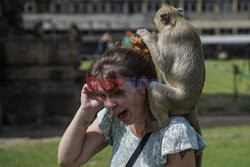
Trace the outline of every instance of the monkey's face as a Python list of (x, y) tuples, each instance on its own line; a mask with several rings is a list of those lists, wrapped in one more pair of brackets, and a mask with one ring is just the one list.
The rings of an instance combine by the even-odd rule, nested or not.
[(153, 21), (155, 26), (160, 33), (164, 28), (166, 26), (171, 25), (169, 26), (174, 26), (177, 20), (183, 16), (183, 11), (179, 9), (179, 10), (173, 7), (168, 5), (169, 4), (163, 4), (162, 6), (156, 13)]

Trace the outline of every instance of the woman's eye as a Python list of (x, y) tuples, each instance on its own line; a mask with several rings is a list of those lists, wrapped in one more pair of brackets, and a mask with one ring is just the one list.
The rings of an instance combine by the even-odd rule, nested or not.
[(116, 95), (117, 97), (122, 95), (123, 94), (119, 91), (118, 91), (114, 93), (115, 97)]

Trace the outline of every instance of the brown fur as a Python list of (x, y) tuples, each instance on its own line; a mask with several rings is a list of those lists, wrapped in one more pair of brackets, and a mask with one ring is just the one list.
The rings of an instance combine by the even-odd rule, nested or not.
[[(195, 28), (182, 17), (184, 15), (179, 10), (171, 6), (164, 4), (157, 12), (153, 20), (158, 32), (158, 42), (156, 42), (149, 32), (144, 29), (140, 29), (136, 32), (142, 39), (149, 50), (155, 65), (158, 67), (163, 77), (164, 84), (157, 82), (151, 82), (151, 89), (149, 89), (149, 99), (151, 111), (157, 120), (148, 123), (147, 130), (150, 131), (162, 128), (167, 126), (169, 122), (169, 115), (184, 115), (197, 132), (201, 134), (201, 132), (197, 112), (197, 104), (203, 88), (205, 80), (205, 72), (204, 57), (201, 43), (199, 35)], [(196, 165), (201, 166), (201, 154), (196, 160)]]
[[(148, 31), (144, 29), (140, 29), (136, 32), (142, 39), (149, 50), (155, 65), (158, 67), (163, 77), (164, 84), (157, 82), (151, 82), (149, 93), (149, 99), (151, 111), (157, 120), (148, 123), (147, 130), (150, 131), (162, 128), (167, 126), (169, 122), (169, 115), (184, 115), (197, 132), (201, 134), (200, 126), (198, 121), (197, 108), (197, 104), (203, 88), (205, 80), (205, 72), (204, 57), (201, 43), (199, 35), (195, 28), (182, 17), (183, 13), (171, 6), (164, 4), (157, 12), (153, 20), (158, 32), (158, 41), (157, 43)], [(198, 157), (196, 165), (200, 167), (201, 157)]]

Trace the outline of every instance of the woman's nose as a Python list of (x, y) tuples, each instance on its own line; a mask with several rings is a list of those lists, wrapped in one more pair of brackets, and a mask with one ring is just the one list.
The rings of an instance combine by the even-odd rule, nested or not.
[(116, 103), (114, 99), (114, 98), (107, 97), (105, 101), (104, 102), (104, 106), (109, 110), (113, 110), (116, 105)]

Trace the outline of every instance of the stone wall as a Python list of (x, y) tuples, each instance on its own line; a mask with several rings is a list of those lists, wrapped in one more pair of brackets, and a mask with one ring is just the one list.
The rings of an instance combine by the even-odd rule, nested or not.
[(67, 39), (37, 39), (33, 38), (29, 39), (25, 38), (19, 39), (10, 39), (1, 41), (1, 99), (3, 123), (13, 125), (57, 125), (66, 124), (78, 108), (80, 101), (80, 91), (85, 78), (83, 72), (78, 71), (78, 66), (80, 62), (79, 53), (79, 43), (71, 41)]

